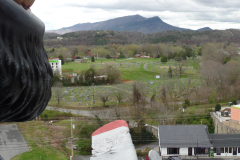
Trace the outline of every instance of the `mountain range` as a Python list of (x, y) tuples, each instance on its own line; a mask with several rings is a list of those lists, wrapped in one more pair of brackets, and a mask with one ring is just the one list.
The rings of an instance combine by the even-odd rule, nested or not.
[[(105, 30), (124, 31), (135, 31), (145, 33), (154, 33), (169, 30), (183, 31), (184, 30), (189, 30), (191, 29), (182, 28), (173, 26), (164, 22), (157, 16), (150, 18), (146, 18), (139, 15), (134, 15), (132, 16), (128, 16), (116, 18), (100, 22), (92, 23), (83, 23), (74, 25), (69, 27), (65, 27), (57, 30), (45, 31), (47, 32), (51, 32), (61, 34), (72, 32), (87, 30)], [(212, 30), (211, 28), (207, 27), (196, 30), (199, 31)]]

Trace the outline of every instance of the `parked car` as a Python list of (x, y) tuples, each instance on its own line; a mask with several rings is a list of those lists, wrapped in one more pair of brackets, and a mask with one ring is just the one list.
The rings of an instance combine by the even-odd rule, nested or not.
[(73, 149), (76, 150), (77, 150), (77, 146), (75, 145), (73, 145)]

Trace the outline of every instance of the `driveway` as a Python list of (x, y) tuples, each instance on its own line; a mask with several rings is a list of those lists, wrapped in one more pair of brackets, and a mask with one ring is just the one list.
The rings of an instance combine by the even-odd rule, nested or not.
[(19, 130), (16, 124), (13, 124), (9, 125), (1, 125), (0, 128), (0, 153), (1, 157), (5, 160), (11, 160), (11, 158), (19, 154), (29, 151), (29, 148), (25, 140)]
[(146, 149), (146, 147), (151, 148), (151, 149), (156, 151), (159, 152), (159, 142), (153, 142), (155, 143), (151, 143), (138, 147), (134, 149), (138, 150), (142, 150), (142, 151)]

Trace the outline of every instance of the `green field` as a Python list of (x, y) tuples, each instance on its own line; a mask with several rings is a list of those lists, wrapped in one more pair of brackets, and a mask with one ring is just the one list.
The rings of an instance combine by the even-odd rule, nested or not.
[[(185, 70), (181, 77), (181, 79), (173, 70), (173, 78), (168, 78), (168, 69), (171, 65), (173, 69), (177, 62), (172, 60), (165, 63), (160, 62), (161, 58), (142, 59), (144, 58), (134, 58), (132, 59), (99, 59), (91, 63), (89, 59), (87, 63), (77, 63), (73, 62), (69, 63), (65, 63), (62, 68), (64, 75), (75, 73), (81, 74), (81, 71), (88, 69), (92, 64), (97, 70), (105, 65), (110, 65), (117, 68), (121, 71), (121, 78), (124, 82), (122, 84), (118, 84), (101, 86), (94, 86), (94, 99), (96, 103), (92, 104), (93, 96), (93, 87), (91, 86), (87, 87), (83, 86), (73, 87), (63, 87), (61, 90), (62, 95), (60, 103), (61, 107), (73, 108), (86, 109), (90, 107), (103, 107), (103, 102), (99, 98), (102, 93), (109, 93), (109, 101), (105, 102), (107, 106), (116, 105), (118, 104), (116, 97), (116, 91), (122, 89), (125, 93), (123, 101), (123, 105), (131, 100), (129, 98), (132, 91), (132, 86), (134, 82), (141, 82), (145, 91), (145, 95), (150, 98), (155, 90), (157, 94), (157, 100), (159, 96), (158, 94), (162, 86), (168, 87), (169, 86), (174, 86), (174, 90), (179, 90), (180, 86), (187, 86), (187, 78), (191, 78), (197, 86), (201, 86), (201, 79), (199, 76), (199, 71), (198, 64), (200, 61), (195, 59), (193, 60), (187, 60), (184, 68)], [(50, 106), (58, 106), (54, 88), (52, 88), (52, 97), (49, 103)], [(155, 78), (156, 75), (160, 75), (160, 79)], [(144, 69), (144, 65), (146, 65), (147, 70)]]

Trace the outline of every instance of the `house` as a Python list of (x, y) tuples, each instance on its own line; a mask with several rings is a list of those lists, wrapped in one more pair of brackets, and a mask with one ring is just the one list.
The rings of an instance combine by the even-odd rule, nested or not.
[(195, 155), (208, 155), (211, 147), (213, 147), (212, 142), (211, 144), (210, 137), (208, 131), (208, 127), (205, 125), (159, 125), (159, 137), (159, 149), (160, 153), (162, 156), (181, 155), (186, 155), (190, 156)]
[(210, 135), (214, 149), (214, 156), (240, 156), (240, 134), (210, 134)]
[(57, 58), (53, 59), (50, 59), (49, 62), (51, 66), (53, 73), (55, 73), (61, 75), (62, 75), (62, 70), (61, 66), (62, 68), (61, 61), (61, 60)]
[(135, 58), (139, 58), (143, 55), (140, 54), (137, 54), (136, 53)]
[(207, 125), (159, 125), (158, 128), (159, 150), (160, 156), (172, 156), (176, 155), (181, 156), (210, 156), (210, 154), (217, 157), (226, 156), (240, 156), (240, 134), (209, 134)]
[(225, 109), (221, 111), (221, 116), (224, 117), (230, 117), (231, 115), (231, 109), (229, 108), (225, 108)]
[(235, 105), (231, 106), (231, 119), (233, 120), (240, 121), (240, 105)]
[(62, 37), (57, 37), (57, 39), (62, 40), (64, 38)]

